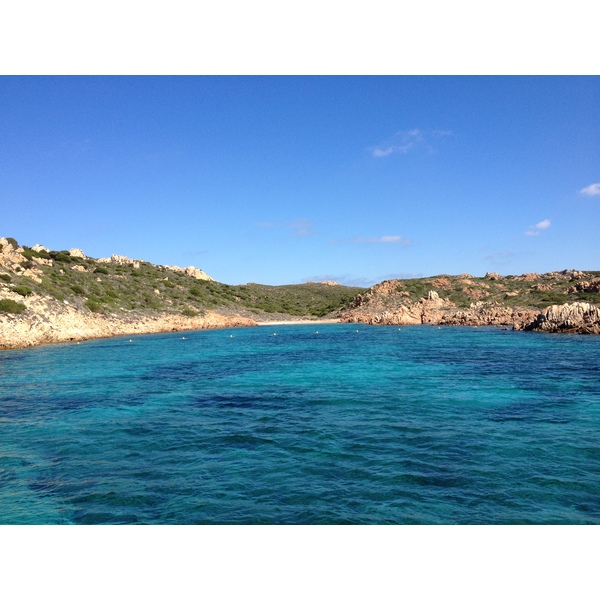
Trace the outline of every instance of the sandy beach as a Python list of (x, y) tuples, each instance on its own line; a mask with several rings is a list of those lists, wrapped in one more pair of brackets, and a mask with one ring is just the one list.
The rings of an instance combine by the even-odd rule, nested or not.
[(314, 320), (295, 320), (277, 321), (273, 321), (257, 322), (257, 326), (268, 326), (291, 325), (328, 324), (337, 323), (342, 322), (338, 319), (318, 319)]

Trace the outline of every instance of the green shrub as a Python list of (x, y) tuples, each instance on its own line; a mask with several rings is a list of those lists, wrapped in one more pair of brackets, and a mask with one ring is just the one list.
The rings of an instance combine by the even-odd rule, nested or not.
[(6, 282), (10, 282), (11, 280), (11, 276), (8, 274), (3, 273), (1, 274), (0, 275), (0, 279)]
[(103, 267), (96, 267), (94, 271), (94, 273), (96, 273), (108, 275), (109, 273), (108, 269), (107, 269)]
[(19, 245), (15, 238), (9, 237), (5, 239), (7, 239), (8, 244), (12, 246), (15, 251), (19, 246)]
[[(56, 255), (52, 258), (58, 262), (72, 262), (72, 257), (71, 257), (69, 252), (67, 251), (61, 251), (56, 253)], [(50, 254), (52, 257), (52, 252)]]
[(85, 291), (83, 287), (80, 285), (73, 285), (69, 287), (72, 291), (79, 295), (84, 295)]
[(0, 302), (0, 312), (10, 313), (17, 314), (21, 314), (27, 307), (23, 304), (10, 299), (2, 299)]
[(182, 311), (182, 315), (190, 317), (194, 317), (200, 315), (201, 313), (190, 308), (184, 308)]
[(13, 291), (22, 296), (26, 296), (31, 294), (33, 290), (27, 286), (23, 285), (18, 285), (13, 288)]
[(22, 254), (26, 259), (30, 260), (35, 257), (39, 257), (39, 253), (27, 247), (23, 247), (24, 249), (22, 253)]
[(97, 301), (93, 299), (89, 299), (84, 305), (88, 309), (93, 312), (102, 312), (103, 308), (101, 304)]

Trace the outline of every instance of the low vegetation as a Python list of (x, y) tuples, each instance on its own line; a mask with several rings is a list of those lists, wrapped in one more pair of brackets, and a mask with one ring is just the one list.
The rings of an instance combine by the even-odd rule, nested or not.
[(26, 310), (26, 306), (22, 303), (20, 303), (10, 299), (0, 299), (0, 313), (6, 313), (21, 314)]
[(541, 310), (551, 305), (578, 302), (600, 303), (600, 271), (566, 271), (542, 274), (529, 274), (517, 276), (502, 276), (495, 274), (488, 274), (484, 277), (440, 275), (433, 277), (389, 281), (376, 286), (359, 300), (363, 305), (375, 300), (392, 308), (402, 303), (416, 302), (421, 298), (427, 298), (429, 291), (435, 291), (440, 298), (449, 300), (458, 308), (467, 308), (472, 304), (478, 302), (497, 304), (512, 308), (534, 309)]
[[(229, 285), (213, 281), (196, 279), (184, 273), (142, 261), (135, 269), (133, 264), (99, 263), (95, 259), (72, 256), (69, 251), (37, 251), (25, 246), (21, 254), (26, 259), (9, 272), (0, 273), (0, 286), (23, 296), (37, 294), (97, 313), (114, 314), (125, 311), (134, 311), (145, 314), (160, 312), (190, 316), (204, 315), (207, 310), (215, 310), (227, 314), (245, 314), (252, 317), (268, 314), (286, 314), (298, 317), (323, 317), (340, 309), (360, 292), (366, 292), (364, 288), (313, 283), (278, 286), (270, 286), (257, 284)], [(24, 274), (29, 268), (38, 280)]]
[[(142, 261), (131, 264), (121, 264), (72, 255), (68, 250), (34, 250), (24, 245), (19, 251), (24, 259), (9, 265), (0, 262), (0, 291), (11, 292), (24, 297), (35, 295), (52, 298), (83, 310), (114, 315), (133, 311), (137, 314), (169, 313), (190, 316), (204, 315), (207, 310), (215, 310), (223, 314), (265, 318), (269, 315), (288, 315), (300, 318), (333, 316), (347, 306), (366, 305), (376, 300), (378, 305), (392, 309), (402, 303), (415, 302), (433, 290), (459, 308), (466, 308), (479, 301), (515, 308), (545, 309), (548, 305), (579, 301), (600, 303), (600, 271), (563, 271), (539, 275), (505, 276), (490, 273), (483, 277), (440, 275), (433, 277), (387, 281), (370, 289), (315, 283), (275, 286), (257, 284), (229, 285), (213, 281), (196, 279), (184, 273)], [(21, 303), (4, 300), (2, 312), (22, 312), (26, 307)], [(14, 237), (5, 240), (14, 249), (19, 247)]]

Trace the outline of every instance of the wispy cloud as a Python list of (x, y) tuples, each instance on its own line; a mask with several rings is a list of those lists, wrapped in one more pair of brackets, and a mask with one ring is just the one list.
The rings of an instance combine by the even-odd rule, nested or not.
[(354, 243), (380, 243), (410, 245), (413, 241), (400, 235), (389, 236), (391, 235), (385, 235), (380, 237), (357, 237), (350, 240)]
[(530, 236), (539, 236), (543, 230), (548, 229), (551, 225), (551, 221), (548, 219), (544, 219), (535, 225), (531, 226), (525, 231), (525, 235)]
[(431, 150), (433, 149), (430, 144), (431, 139), (435, 137), (446, 136), (452, 135), (452, 132), (448, 130), (436, 130), (429, 132), (424, 132), (417, 128), (410, 130), (405, 130), (397, 132), (391, 139), (384, 141), (375, 146), (368, 148), (374, 158), (380, 158), (388, 156), (394, 153), (405, 154), (418, 147), (424, 146)]
[(600, 183), (594, 183), (580, 190), (580, 193), (587, 196), (600, 196)]
[(309, 236), (314, 234), (313, 228), (313, 224), (310, 220), (304, 219), (293, 221), (287, 225), (293, 230), (293, 237), (304, 237)]

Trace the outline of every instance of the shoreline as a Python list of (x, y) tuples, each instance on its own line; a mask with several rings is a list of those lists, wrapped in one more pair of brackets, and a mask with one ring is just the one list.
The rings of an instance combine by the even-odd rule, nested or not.
[(19, 316), (3, 316), (0, 320), (0, 350), (16, 350), (58, 343), (75, 343), (95, 339), (107, 339), (122, 336), (191, 331), (210, 329), (222, 329), (238, 327), (255, 327), (256, 321), (241, 317), (226, 317), (217, 313), (210, 313), (201, 317), (185, 317), (177, 315), (164, 315), (140, 318), (135, 320), (92, 315), (82, 315), (76, 311), (61, 311), (60, 313), (31, 316), (25, 319)]
[(331, 324), (342, 323), (341, 319), (317, 319), (313, 320), (306, 319), (302, 320), (268, 321), (256, 322), (256, 326), (269, 326), (292, 325)]
[(451, 319), (438, 318), (419, 323), (402, 315), (387, 314), (371, 316), (363, 315), (349, 319), (338, 318), (320, 319), (300, 319), (261, 321), (239, 316), (225, 316), (216, 312), (210, 312), (202, 316), (188, 317), (173, 314), (145, 315), (130, 315), (126, 318), (115, 315), (82, 314), (73, 307), (60, 306), (56, 304), (39, 303), (35, 301), (29, 301), (43, 311), (25, 317), (18, 315), (0, 314), (0, 350), (16, 350), (56, 343), (72, 343), (95, 339), (106, 339), (122, 336), (248, 327), (276, 327), (288, 325), (305, 325), (359, 323), (375, 326), (380, 325), (404, 326), (409, 325), (471, 327), (486, 326), (510, 328), (514, 331), (537, 331), (555, 333), (600, 334), (600, 307), (583, 303), (566, 304), (550, 307), (536, 317), (519, 313), (521, 318), (503, 319), (490, 318), (490, 315), (482, 315)]

